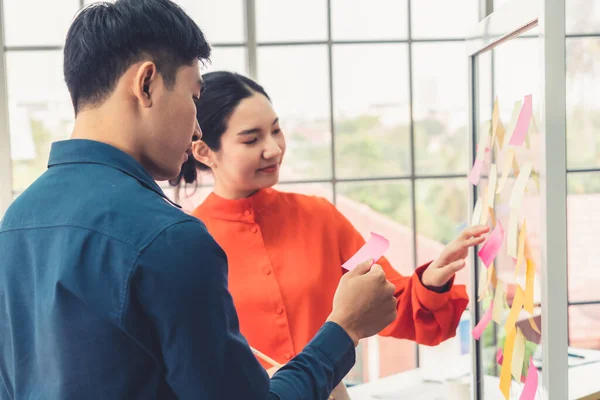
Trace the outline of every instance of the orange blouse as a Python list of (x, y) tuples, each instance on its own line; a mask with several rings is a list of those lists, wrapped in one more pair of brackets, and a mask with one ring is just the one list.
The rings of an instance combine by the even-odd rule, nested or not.
[[(227, 254), (229, 267), (229, 287), (238, 313), (241, 331), (251, 346), (281, 363), (285, 363), (304, 348), (331, 313), (333, 297), (343, 272), (341, 265), (353, 255), (365, 242), (364, 238), (332, 204), (323, 198), (265, 189), (248, 198), (237, 200), (226, 200), (213, 193), (192, 213), (206, 224), (209, 231)], [(409, 339), (425, 345), (435, 345), (455, 335), (460, 318), (468, 303), (468, 298), (464, 285), (455, 285), (446, 293), (436, 293), (422, 286), (420, 275), (427, 266), (422, 266), (410, 277), (401, 276), (384, 257), (377, 262), (383, 267), (389, 281), (395, 285), (398, 302), (398, 318), (382, 331), (381, 335)], [(261, 361), (265, 368), (272, 367)]]

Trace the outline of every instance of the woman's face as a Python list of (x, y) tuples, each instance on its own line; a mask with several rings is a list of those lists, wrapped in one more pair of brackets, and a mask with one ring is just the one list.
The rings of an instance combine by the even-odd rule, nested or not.
[(278, 118), (269, 100), (261, 94), (256, 93), (251, 96), (242, 100), (234, 110), (230, 117), (225, 131), (221, 137), (221, 148), (217, 151), (210, 150), (208, 156), (210, 165), (215, 178), (215, 190), (231, 198), (247, 197), (259, 189), (270, 187), (278, 183), (280, 166), (285, 152), (286, 145), (284, 136), (280, 128)]

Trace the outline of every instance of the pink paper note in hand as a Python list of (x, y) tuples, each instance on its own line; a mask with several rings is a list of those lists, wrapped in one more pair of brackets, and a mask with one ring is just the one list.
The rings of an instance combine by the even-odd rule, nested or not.
[(475, 186), (477, 186), (479, 182), (483, 166), (483, 161), (478, 159), (476, 159), (469, 175), (469, 181)]
[(494, 260), (500, 249), (504, 238), (504, 231), (501, 222), (498, 220), (497, 224), (486, 242), (480, 250), (478, 254), (481, 259), (486, 267), (489, 267)]
[(536, 368), (533, 363), (532, 358), (530, 358), (530, 361), (526, 380), (525, 385), (520, 397), (520, 400), (534, 400), (537, 391), (538, 385), (538, 372)]
[(509, 144), (513, 146), (521, 146), (525, 142), (526, 136), (528, 132), (532, 114), (532, 95), (530, 94), (526, 96), (511, 138)]
[(479, 322), (475, 327), (472, 332), (473, 337), (477, 340), (479, 340), (485, 329), (489, 323), (492, 319), (493, 302), (491, 302), (491, 304), (489, 308), (486, 312), (481, 318)]
[(378, 234), (371, 232), (371, 237), (351, 258), (342, 265), (342, 267), (349, 271), (353, 270), (357, 265), (371, 259), (375, 262), (382, 257), (385, 252), (389, 247), (389, 241), (384, 237)]

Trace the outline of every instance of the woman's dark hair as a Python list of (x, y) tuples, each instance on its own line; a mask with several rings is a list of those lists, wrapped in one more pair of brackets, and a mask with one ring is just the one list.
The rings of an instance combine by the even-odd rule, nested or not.
[[(202, 131), (202, 139), (211, 150), (218, 151), (221, 145), (221, 137), (226, 130), (229, 119), (232, 114), (241, 101), (257, 93), (261, 94), (270, 100), (263, 87), (251, 79), (236, 73), (224, 71), (209, 72), (203, 75), (203, 89), (200, 99), (196, 102), (198, 123)], [(196, 184), (197, 176), (197, 170), (208, 171), (209, 167), (190, 156), (184, 164), (178, 177), (169, 181), (172, 186), (180, 187), (182, 183)]]

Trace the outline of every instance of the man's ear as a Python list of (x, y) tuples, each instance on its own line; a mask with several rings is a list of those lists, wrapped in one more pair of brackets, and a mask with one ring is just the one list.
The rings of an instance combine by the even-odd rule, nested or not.
[(197, 140), (192, 143), (192, 154), (196, 160), (209, 167), (212, 169), (216, 166), (215, 161), (216, 158), (214, 153), (208, 146), (205, 142), (201, 140)]
[(132, 91), (141, 106), (145, 108), (152, 106), (152, 95), (159, 80), (159, 75), (156, 66), (153, 62), (147, 61), (140, 64), (137, 70), (134, 78)]

